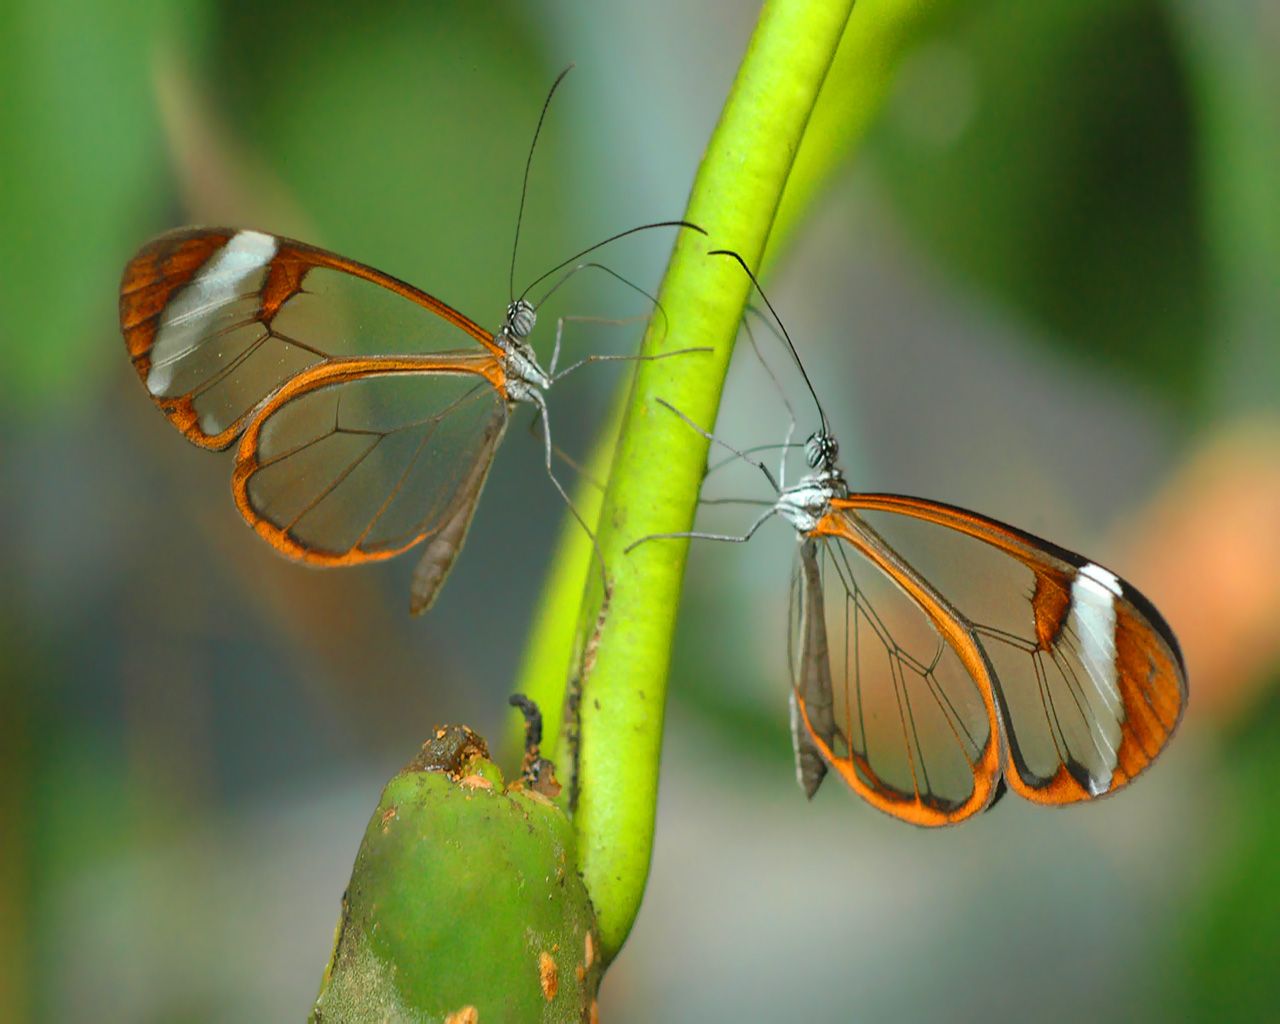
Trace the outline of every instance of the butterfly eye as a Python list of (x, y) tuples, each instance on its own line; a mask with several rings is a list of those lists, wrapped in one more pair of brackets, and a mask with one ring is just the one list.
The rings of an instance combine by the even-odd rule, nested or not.
[(520, 340), (527, 338), (531, 333), (536, 323), (536, 312), (533, 305), (524, 299), (518, 299), (508, 305), (506, 319), (506, 327), (509, 334)]
[(838, 455), (838, 443), (832, 435), (822, 432), (814, 432), (805, 443), (806, 458), (810, 468), (816, 469), (820, 467), (831, 468)]

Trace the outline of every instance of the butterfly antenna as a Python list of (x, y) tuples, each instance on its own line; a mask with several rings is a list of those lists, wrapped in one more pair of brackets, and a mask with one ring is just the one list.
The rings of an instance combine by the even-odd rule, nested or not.
[(570, 63), (558, 75), (552, 85), (544, 101), (527, 157), (523, 177), (521, 194), (517, 217), (509, 277), (509, 296), (514, 300), (514, 274), (519, 241), (533, 156), (546, 115), (553, 96), (562, 81), (575, 65)]
[(776, 322), (811, 395), (819, 414), (823, 434), (829, 434), (829, 424), (824, 410), (791, 338), (780, 318), (761, 287), (757, 279), (740, 254), (732, 250), (709, 250), (708, 255), (716, 255), (729, 256), (739, 264), (750, 280)]
[(772, 326), (757, 307), (748, 304), (744, 313), (743, 328), (751, 348), (761, 366), (767, 375), (780, 401), (793, 421), (795, 420), (795, 412), (778, 377), (769, 363), (765, 358), (754, 336), (747, 318), (752, 315), (758, 317), (763, 325), (772, 333), (776, 334)]
[(776, 493), (781, 494), (782, 489), (778, 482), (766, 466), (759, 460), (751, 458), (745, 451), (736, 448), (697, 424), (684, 413), (669, 402), (659, 396), (655, 402), (664, 407), (684, 421), (687, 425), (709, 442), (719, 446), (730, 452), (732, 456), (760, 470)]
[[(532, 304), (537, 308), (541, 308), (551, 295), (580, 270), (587, 269), (595, 269), (605, 273), (648, 300), (650, 304), (661, 317), (663, 324), (663, 338), (665, 335), (669, 321), (665, 308), (657, 297), (606, 265), (596, 262), (588, 262), (579, 265), (566, 273), (543, 293), (539, 300)], [(601, 322), (615, 323), (615, 321), (602, 320)]]
[(688, 228), (706, 236), (708, 232), (694, 223), (682, 220), (671, 220), (650, 223), (634, 227), (610, 236), (590, 246), (556, 265), (535, 279), (525, 288), (520, 297), (524, 298), (531, 290), (548, 277), (596, 250), (615, 241), (643, 231), (667, 227)]

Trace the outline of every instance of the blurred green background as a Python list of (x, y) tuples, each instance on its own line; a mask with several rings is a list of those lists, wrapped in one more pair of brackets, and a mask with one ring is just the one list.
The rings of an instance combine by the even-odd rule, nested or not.
[[(653, 877), (637, 928), (601, 993), (603, 1020), (1261, 1020), (1280, 1000), (1280, 455), (1280, 18), (1267, 0), (981, 0), (928, 3), (894, 63), (886, 102), (854, 160), (839, 157), (842, 78), (833, 77), (819, 147), (833, 159), (776, 255), (769, 291), (821, 387), (855, 487), (926, 494), (1005, 518), (1104, 560), (1152, 596), (1182, 637), (1193, 697), (1184, 729), (1150, 775), (1112, 801), (1058, 814), (1005, 801), (992, 815), (939, 835), (888, 821), (831, 784), (809, 805), (793, 784), (785, 726), (784, 637), (789, 531), (771, 527), (746, 550), (694, 546), (677, 651)], [(744, 3), (134, 3), (11, 0), (0, 9), (0, 417), (4, 588), (0, 602), (0, 1020), (144, 1022), (301, 1019), (314, 996), (355, 849), (381, 786), (437, 722), (463, 721), (495, 737), (562, 511), (541, 470), (539, 441), (517, 428), (502, 449), (459, 569), (429, 617), (408, 619), (406, 563), (322, 574), (284, 563), (242, 526), (228, 495), (229, 460), (191, 448), (152, 409), (129, 366), (115, 323), (121, 266), (149, 235), (176, 224), (225, 222), (300, 236), (414, 281), (487, 324), (500, 322), (522, 165), (544, 90), (566, 62), (579, 64), (555, 102), (534, 166), (516, 286), (596, 239), (643, 221), (677, 216), (757, 13)], [(558, 444), (584, 455), (619, 375), (603, 367), (570, 379), (553, 396)], [(741, 445), (777, 440), (786, 423), (746, 369), (735, 372), (718, 430)], [(543, 314), (542, 355), (557, 313), (639, 314), (635, 295), (584, 274)], [(669, 236), (619, 244), (607, 260), (645, 288), (657, 285)], [(639, 329), (579, 328), (566, 337), (570, 355), (632, 348)]]

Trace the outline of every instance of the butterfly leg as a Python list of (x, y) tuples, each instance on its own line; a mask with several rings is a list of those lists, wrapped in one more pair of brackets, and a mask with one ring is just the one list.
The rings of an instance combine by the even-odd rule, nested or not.
[[(577, 475), (599, 491), (605, 490), (604, 483), (590, 473), (587, 467), (563, 449), (557, 445), (553, 444), (553, 453), (556, 459), (567, 466)], [(539, 426), (541, 422), (541, 412), (535, 408), (534, 414), (529, 421), (529, 433), (531, 437), (537, 437)]]
[[(665, 334), (666, 313), (664, 309), (655, 297), (617, 272), (606, 266), (597, 262), (585, 262), (576, 265), (567, 271), (540, 297), (535, 306), (540, 307), (557, 290), (580, 271), (587, 269), (595, 269), (607, 274), (647, 299), (663, 317)], [(560, 351), (563, 326), (566, 320), (591, 321), (609, 324), (623, 325), (645, 319), (649, 314), (642, 314), (618, 320), (603, 318), (579, 317), (563, 317), (558, 320), (555, 346), (550, 363), (550, 375), (554, 377)]]
[(557, 372), (562, 343), (564, 328), (567, 323), (591, 323), (609, 326), (623, 326), (644, 321), (649, 314), (639, 314), (634, 316), (622, 318), (612, 318), (577, 315), (569, 315), (558, 318), (554, 346), (548, 372), (553, 379), (559, 379), (582, 364), (577, 362), (563, 371)]
[(548, 410), (543, 393), (537, 390), (531, 390), (531, 399), (537, 407), (543, 426), (544, 450), (544, 465), (547, 475), (572, 515), (589, 537), (600, 570), (602, 583), (607, 591), (608, 583), (604, 560), (595, 534), (573, 502), (566, 489), (556, 476), (553, 467), (553, 459), (556, 449), (552, 441)]
[(717, 534), (693, 531), (651, 534), (634, 541), (624, 549), (624, 554), (629, 553), (638, 546), (649, 541), (660, 539), (696, 539), (735, 543), (747, 543), (763, 524), (778, 513), (776, 507), (771, 506), (756, 519), (744, 534), (738, 535)]
[[(588, 356), (572, 364), (553, 377), (554, 380), (559, 380), (580, 367), (591, 363), (621, 361), (654, 361), (670, 357), (698, 353), (703, 353), (713, 351), (708, 347), (695, 347), (654, 354), (622, 355), (594, 355)], [(582, 322), (591, 318), (570, 318), (566, 317), (561, 320), (575, 320)], [(621, 323), (624, 321), (595, 321), (609, 323)]]
[(656, 398), (657, 403), (674, 413), (692, 429), (705, 439), (724, 448), (737, 457), (760, 470), (777, 493), (781, 494), (781, 489), (773, 476), (763, 462), (752, 458), (745, 452), (734, 447), (702, 428), (681, 411), (662, 398)]

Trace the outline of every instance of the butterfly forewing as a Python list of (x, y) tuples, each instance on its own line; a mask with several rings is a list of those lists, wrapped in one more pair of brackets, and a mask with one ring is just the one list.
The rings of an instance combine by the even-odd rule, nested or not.
[(1012, 788), (1033, 801), (1056, 804), (1086, 800), (1116, 790), (1141, 772), (1165, 745), (1179, 719), (1186, 699), (1186, 675), (1172, 633), (1149, 602), (1111, 572), (1059, 547), (995, 521), (938, 503), (883, 495), (853, 495), (842, 504), (855, 522), (865, 523), (887, 542), (913, 571), (927, 578), (978, 638), (994, 672), (993, 682), (1007, 740), (1006, 779)]
[(341, 363), (318, 368), (290, 382), (254, 420), (241, 441), (232, 487), (241, 512), (265, 538), (285, 554), (317, 564), (339, 564), (391, 557), (449, 524), (459, 506), (472, 507), (508, 418), (506, 402), (474, 363), (476, 372), (414, 371), (412, 361), (361, 362), (359, 374), (344, 380)]
[(369, 267), (321, 249), (265, 233), (227, 229), (190, 229), (164, 235), (145, 246), (126, 267), (121, 287), (120, 316), (126, 342), (140, 378), (155, 402), (190, 440), (205, 447), (224, 448), (234, 441), (259, 403), (300, 372), (336, 358), (379, 355), (384, 353), (431, 354), (449, 351), (497, 354), (488, 332), (424, 292)]
[[(891, 583), (876, 561), (854, 545), (834, 537), (817, 539), (813, 567), (806, 571), (803, 546), (797, 594), (808, 610), (793, 614), (793, 650), (803, 650), (799, 665), (813, 662), (814, 644), (825, 639), (829, 657), (831, 726), (824, 730), (815, 671), (792, 678), (808, 682), (808, 693), (797, 687), (793, 692), (812, 743), (855, 791), (883, 811), (920, 825), (947, 825), (979, 811), (991, 801), (998, 777), (1000, 735), (992, 703), (966, 662), (983, 661), (972, 636), (943, 631), (930, 615), (946, 615), (946, 603), (931, 593), (923, 606)], [(825, 638), (813, 626), (813, 609), (824, 610)]]

